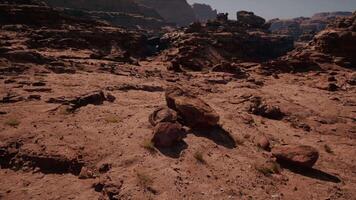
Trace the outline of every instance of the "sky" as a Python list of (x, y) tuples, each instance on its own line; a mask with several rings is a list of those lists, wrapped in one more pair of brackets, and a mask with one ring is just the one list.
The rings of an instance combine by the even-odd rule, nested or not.
[(253, 11), (254, 13), (267, 19), (278, 18), (291, 18), (303, 16), (307, 17), (311, 16), (315, 13), (319, 12), (342, 11), (356, 11), (356, 0), (186, 0), (191, 4), (196, 2), (199, 3), (205, 3), (210, 5), (219, 12), (229, 12), (229, 18), (234, 19), (236, 15), (236, 11), (240, 10), (244, 10)]

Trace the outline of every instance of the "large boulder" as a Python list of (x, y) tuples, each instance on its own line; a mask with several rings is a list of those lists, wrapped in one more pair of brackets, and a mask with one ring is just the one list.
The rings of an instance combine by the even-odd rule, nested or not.
[(168, 107), (178, 112), (178, 113), (181, 118), (183, 123), (189, 127), (198, 129), (212, 127), (217, 125), (219, 121), (219, 116), (213, 108), (212, 108), (205, 102), (199, 98), (178, 87), (168, 87), (165, 94), (167, 105)]
[(297, 167), (302, 167), (311, 168), (315, 164), (319, 157), (319, 152), (314, 148), (310, 146), (300, 145), (287, 145), (283, 146), (275, 147), (272, 149), (272, 153), (276, 158), (278, 163), (285, 164)]
[(179, 123), (163, 122), (157, 124), (153, 132), (154, 136), (152, 140), (152, 141), (156, 147), (170, 147), (179, 142), (185, 137), (185, 132), (183, 128)]

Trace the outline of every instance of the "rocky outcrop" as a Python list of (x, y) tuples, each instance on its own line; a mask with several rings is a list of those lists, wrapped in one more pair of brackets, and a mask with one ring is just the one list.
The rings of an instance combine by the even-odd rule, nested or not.
[(273, 33), (291, 35), (296, 41), (310, 41), (315, 34), (326, 28), (328, 23), (329, 23), (337, 18), (342, 17), (350, 16), (353, 14), (350, 12), (330, 12), (326, 13), (318, 13), (309, 18), (303, 17), (296, 18), (283, 20), (284, 19), (274, 19), (269, 22), (271, 25), (270, 29)]
[(217, 10), (213, 10), (210, 5), (204, 4), (194, 3), (192, 6), (193, 10), (195, 14), (196, 19), (201, 22), (205, 22), (209, 20), (213, 20), (216, 19), (217, 15)]
[(167, 51), (166, 59), (172, 62), (170, 69), (177, 71), (187, 70), (198, 71), (206, 71), (210, 70), (215, 66), (224, 62), (260, 61), (278, 57), (293, 49), (293, 39), (287, 36), (274, 35), (269, 33), (267, 29), (268, 25), (265, 24), (263, 19), (248, 12), (243, 12), (239, 17), (239, 21), (227, 20), (219, 15), (219, 19), (214, 21), (210, 21), (206, 23), (195, 23), (190, 26), (184, 31), (178, 31), (167, 34), (163, 37), (171, 43), (171, 51)]
[(138, 3), (147, 7), (152, 8), (157, 11), (159, 15), (163, 17), (167, 22), (171, 22), (175, 23), (180, 26), (185, 26), (195, 21), (196, 20), (194, 12), (192, 8), (187, 2), (186, 0), (134, 0)]
[(281, 57), (273, 61), (265, 63), (263, 67), (266, 71), (292, 72), (299, 72), (313, 70), (322, 70), (321, 65), (324, 63), (331, 63), (342, 67), (355, 68), (356, 62), (355, 54), (356, 50), (355, 44), (356, 42), (356, 28), (355, 24), (356, 20), (356, 12), (350, 17), (339, 18), (328, 25), (328, 28), (322, 31), (315, 36), (311, 42), (304, 46), (296, 49)]
[[(20, 72), (30, 68), (30, 63), (42, 65), (44, 69), (58, 73), (76, 73), (76, 68), (80, 65), (75, 65), (62, 59), (59, 62), (56, 58), (61, 56), (63, 51), (70, 50), (75, 54), (65, 56), (75, 58), (79, 55), (83, 58), (102, 59), (130, 63), (134, 63), (135, 59), (150, 54), (146, 36), (135, 31), (128, 31), (121, 28), (111, 26), (105, 23), (90, 19), (74, 17), (63, 11), (51, 8), (46, 6), (9, 4), (2, 4), (0, 7), (0, 25), (4, 34), (11, 35), (17, 32), (23, 33), (17, 36), (17, 40), (6, 39), (9, 37), (4, 37), (2, 41), (2, 47), (0, 53), (0, 58), (5, 59), (10, 62), (22, 64), (26, 64), (26, 67), (18, 68), (22, 65), (15, 65), (6, 71), (11, 71)], [(43, 49), (51, 49), (50, 52), (60, 52), (55, 55), (50, 55)], [(15, 48), (20, 45), (22, 48)]]

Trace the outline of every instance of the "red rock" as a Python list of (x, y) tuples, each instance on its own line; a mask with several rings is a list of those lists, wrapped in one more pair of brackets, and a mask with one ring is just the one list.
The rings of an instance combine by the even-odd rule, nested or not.
[(174, 145), (175, 143), (179, 142), (185, 137), (185, 133), (182, 126), (180, 124), (176, 123), (167, 122), (163, 122), (158, 124), (157, 124), (153, 132), (154, 136), (152, 140), (155, 146), (160, 147), (170, 147)]
[(270, 143), (268, 138), (264, 136), (260, 138), (257, 144), (258, 146), (259, 147), (267, 151), (270, 151), (271, 147), (270, 149)]
[(277, 162), (279, 162), (283, 164), (288, 164), (293, 165), (297, 167), (304, 167), (311, 168), (315, 164), (319, 157), (319, 152), (314, 148), (310, 146), (300, 145), (288, 145), (284, 146), (274, 147), (272, 150), (272, 154), (277, 158)]
[(178, 112), (178, 114), (186, 125), (193, 128), (206, 128), (214, 126), (218, 124), (220, 118), (214, 109), (209, 106), (209, 105), (199, 98), (193, 95), (192, 95), (178, 87), (171, 87), (167, 89), (165, 94), (168, 107)]
[(162, 107), (157, 109), (149, 116), (149, 122), (154, 126), (161, 122), (171, 122), (173, 123), (177, 121), (177, 114), (174, 110), (167, 108)]

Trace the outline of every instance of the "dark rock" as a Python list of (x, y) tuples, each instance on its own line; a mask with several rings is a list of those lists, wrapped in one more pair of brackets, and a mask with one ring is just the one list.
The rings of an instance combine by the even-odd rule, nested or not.
[(299, 145), (288, 145), (284, 146), (274, 147), (272, 150), (272, 154), (276, 157), (277, 161), (278, 162), (282, 164), (286, 164), (298, 167), (304, 167), (311, 168), (315, 164), (319, 157), (319, 152), (314, 148), (309, 146)]
[(246, 76), (246, 73), (243, 71), (242, 71), (240, 67), (234, 63), (222, 62), (222, 63), (215, 65), (212, 69), (213, 72), (222, 72), (229, 73), (233, 74), (238, 77), (242, 77)]
[(46, 101), (46, 103), (58, 103), (71, 106), (70, 110), (73, 111), (81, 107), (86, 106), (90, 104), (95, 105), (101, 105), (106, 99), (106, 98), (103, 91), (93, 91), (88, 93), (74, 97), (63, 97), (51, 98)]
[(50, 88), (25, 88), (24, 90), (28, 92), (50, 92), (53, 90)]
[(165, 94), (167, 105), (170, 108), (176, 111), (181, 118), (183, 123), (190, 127), (198, 129), (212, 127), (218, 125), (220, 117), (219, 116), (214, 109), (209, 106), (209, 105), (199, 98), (178, 87), (170, 87), (166, 90)]
[(99, 170), (100, 173), (106, 173), (107, 172), (111, 169), (112, 165), (108, 163), (103, 163), (105, 164), (100, 165)]
[(339, 89), (339, 85), (338, 87), (335, 83), (329, 83), (327, 89), (329, 91), (333, 92), (338, 90)]
[(193, 22), (193, 23), (189, 25), (187, 29), (184, 31), (187, 33), (199, 33), (203, 31), (204, 31), (201, 23), (199, 22)]
[(103, 92), (101, 91), (94, 91), (80, 96), (75, 98), (76, 99), (70, 102), (71, 103), (74, 110), (84, 106), (86, 106), (90, 104), (97, 105), (101, 105), (106, 99)]
[(110, 93), (107, 93), (106, 95), (106, 99), (107, 101), (112, 103), (112, 101), (113, 103), (116, 99), (117, 98)]
[(26, 98), (29, 100), (41, 100), (41, 95), (37, 95), (31, 94), (33, 95), (30, 95)]
[(24, 99), (23, 97), (15, 93), (13, 93), (9, 92), (11, 93), (7, 93), (3, 96), (0, 96), (0, 103), (15, 103), (21, 101), (25, 100)]
[(37, 86), (35, 87), (40, 86), (44, 86), (47, 84), (44, 82), (38, 81), (40, 82), (36, 82), (32, 83), (32, 86)]
[(4, 84), (7, 84), (16, 83), (16, 80), (10, 79), (6, 79), (8, 80), (4, 80)]
[(249, 112), (250, 112), (253, 114), (258, 115), (271, 119), (277, 120), (281, 120), (285, 115), (280, 109), (278, 106), (275, 106), (269, 105), (260, 98), (257, 97), (252, 100), (253, 101), (249, 108)]
[(154, 136), (152, 140), (155, 146), (160, 147), (171, 147), (175, 144), (181, 141), (186, 136), (185, 132), (183, 128), (180, 124), (176, 123), (167, 122), (163, 122), (157, 124), (153, 132)]
[(269, 27), (265, 25), (265, 19), (264, 19), (261, 17), (254, 15), (254, 13), (252, 12), (242, 11), (238, 11), (237, 14), (237, 22), (241, 24), (250, 28), (264, 28), (268, 29)]
[(149, 121), (151, 124), (151, 125), (155, 126), (159, 123), (164, 122), (171, 122), (173, 123), (177, 121), (178, 117), (176, 111), (173, 110), (168, 108), (162, 107), (157, 109), (149, 116)]

